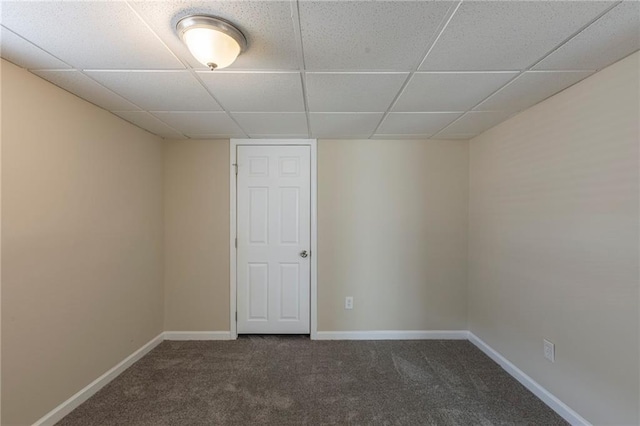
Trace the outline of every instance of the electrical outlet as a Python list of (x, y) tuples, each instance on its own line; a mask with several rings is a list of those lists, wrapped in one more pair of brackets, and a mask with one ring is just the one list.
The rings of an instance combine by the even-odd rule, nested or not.
[(353, 297), (351, 296), (349, 296), (345, 298), (345, 308), (346, 310), (350, 310), (353, 309)]
[(544, 345), (544, 358), (552, 362), (555, 362), (555, 345), (551, 342), (545, 339), (543, 339)]

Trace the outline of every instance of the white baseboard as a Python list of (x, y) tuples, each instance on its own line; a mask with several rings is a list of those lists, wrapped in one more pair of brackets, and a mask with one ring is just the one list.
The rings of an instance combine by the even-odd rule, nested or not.
[(499, 353), (471, 332), (469, 332), (469, 341), (477, 347), (498, 364), (506, 371), (564, 419), (572, 425), (577, 426), (592, 426), (589, 422), (551, 393), (539, 384)]
[(105, 373), (55, 408), (33, 424), (33, 426), (50, 426), (56, 423), (88, 399), (123, 372), (129, 367), (144, 356), (164, 340), (164, 336), (162, 332), (156, 337), (134, 352)]
[(381, 330), (379, 331), (318, 331), (316, 335), (316, 340), (431, 340), (435, 339), (450, 340), (467, 340), (469, 333), (465, 330), (435, 330), (431, 331), (411, 330)]
[(165, 331), (164, 334), (164, 340), (182, 341), (195, 340), (231, 340), (231, 331), (194, 331), (190, 332), (186, 331)]

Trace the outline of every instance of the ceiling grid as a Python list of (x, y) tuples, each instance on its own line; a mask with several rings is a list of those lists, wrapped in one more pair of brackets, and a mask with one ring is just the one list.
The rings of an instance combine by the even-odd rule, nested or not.
[[(279, 0), (275, 1), (185, 0), (105, 2), (65, 1), (3, 1), (0, 22), (1, 57), (163, 138), (191, 138), (268, 137), (468, 139), (578, 82), (602, 68), (640, 49), (640, 2), (631, 0), (575, 1), (367, 1)], [(211, 72), (192, 57), (175, 32), (176, 21), (189, 14), (211, 14), (235, 23), (248, 39), (248, 48), (228, 69)]]
[[(525, 69), (519, 71), (518, 75), (516, 75), (502, 86), (494, 91), (468, 110), (462, 115), (434, 135), (435, 138), (445, 135), (448, 129), (453, 128), (468, 116), (471, 112), (475, 112), (477, 108), (507, 88), (520, 78), (524, 73), (533, 69), (534, 67), (556, 51), (562, 46), (582, 32), (598, 20), (612, 9), (622, 3), (622, 0), (618, 1), (614, 1), (603, 11), (568, 37), (559, 43), (553, 48), (531, 64)], [(514, 110), (509, 114), (505, 114), (497, 120), (486, 123), (476, 128), (480, 133), (486, 130), (516, 114), (525, 108)], [(574, 81), (570, 84), (566, 84), (562, 89), (557, 90), (525, 107), (531, 106), (576, 83), (582, 79), (581, 78)], [(587, 74), (582, 77), (585, 78), (596, 70), (587, 70)], [(500, 113), (501, 110), (494, 111), (488, 110), (484, 110), (481, 112), (491, 112)]]

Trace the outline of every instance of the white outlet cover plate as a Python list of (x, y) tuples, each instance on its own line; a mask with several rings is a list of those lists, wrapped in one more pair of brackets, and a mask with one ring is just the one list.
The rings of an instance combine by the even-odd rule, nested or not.
[(555, 345), (551, 342), (545, 339), (543, 339), (544, 345), (544, 357), (548, 360), (552, 362), (555, 362)]
[(345, 309), (349, 310), (353, 309), (353, 297), (350, 296), (345, 298)]

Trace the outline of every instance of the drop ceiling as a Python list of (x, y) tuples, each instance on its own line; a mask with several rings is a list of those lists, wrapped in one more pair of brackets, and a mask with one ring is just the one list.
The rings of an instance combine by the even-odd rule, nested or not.
[[(640, 49), (640, 1), (299, 1), (129, 1), (3, 1), (0, 21), (2, 57), (144, 129), (165, 138), (288, 137), (349, 138), (425, 138), (468, 139)], [(179, 18), (191, 14), (212, 14), (234, 22), (247, 36), (249, 47), (228, 69), (211, 72), (196, 61), (173, 31)]]

